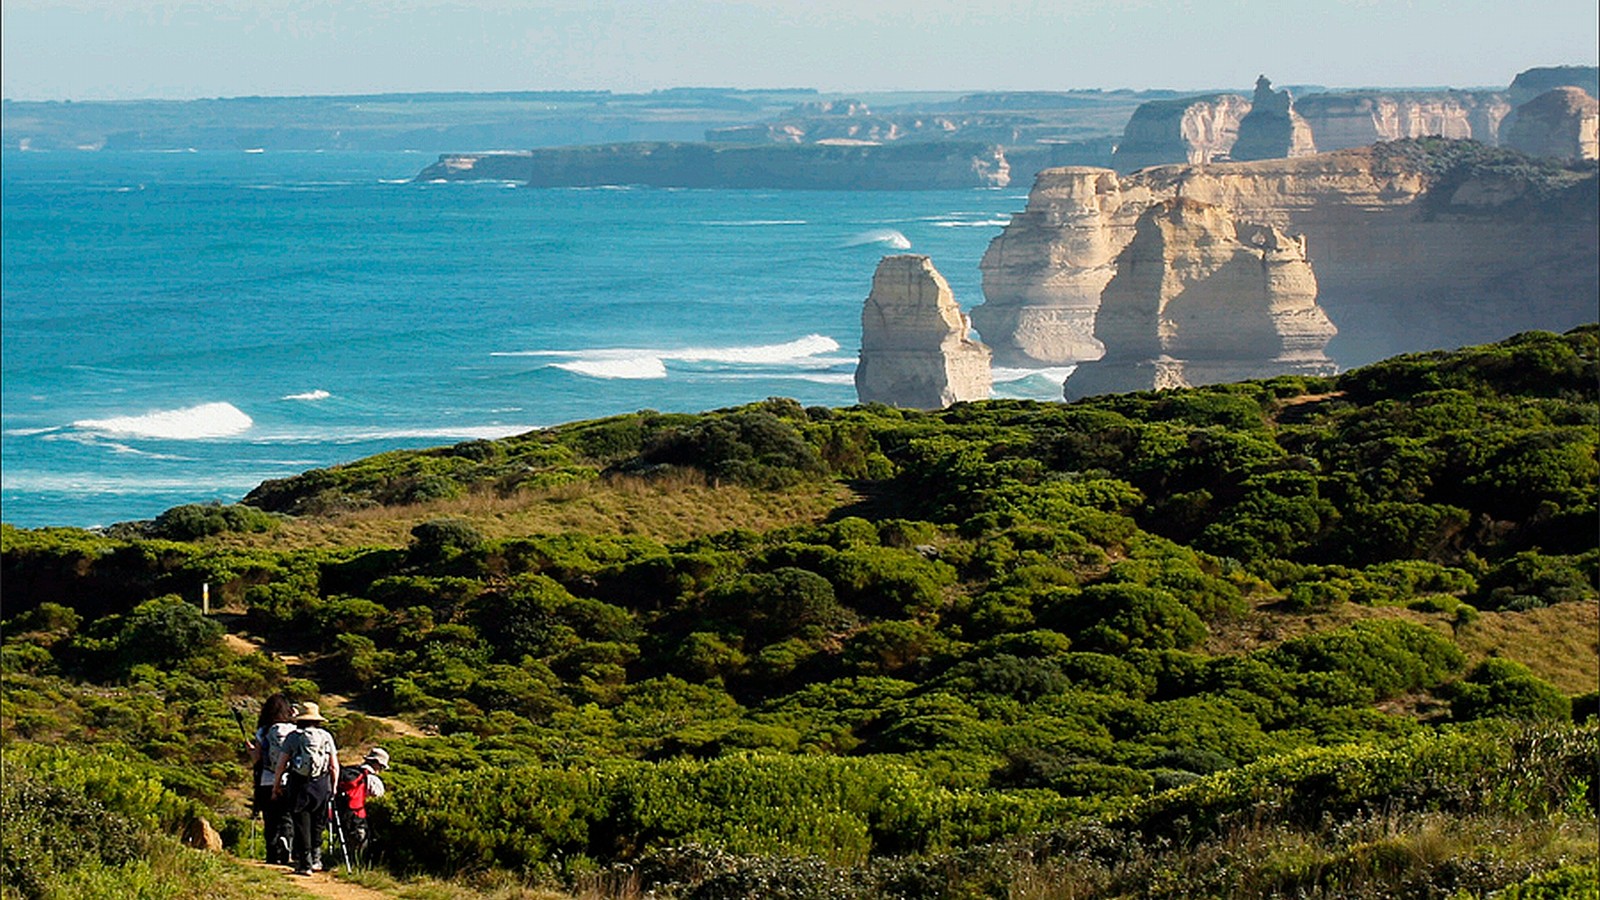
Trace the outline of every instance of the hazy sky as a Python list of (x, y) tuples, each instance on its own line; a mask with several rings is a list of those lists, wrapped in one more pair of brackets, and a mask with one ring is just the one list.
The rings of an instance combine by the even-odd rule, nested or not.
[(1100, 0), (948, 2), (944, 0), (386, 0), (207, 0), (5, 0), (0, 6), (0, 96), (12, 99), (122, 99), (462, 90), (606, 89), (635, 92), (675, 86), (814, 87), (825, 91), (1248, 87), (1262, 71), (1279, 83), (1336, 86), (1503, 86), (1520, 70), (1537, 65), (1597, 63), (1600, 27), (1595, 0), (1314, 0), (1157, 2)]

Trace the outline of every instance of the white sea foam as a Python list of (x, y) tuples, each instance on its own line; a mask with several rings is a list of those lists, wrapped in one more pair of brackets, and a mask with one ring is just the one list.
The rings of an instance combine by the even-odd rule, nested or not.
[(178, 440), (186, 440), (231, 437), (249, 430), (254, 424), (251, 417), (227, 402), (214, 402), (191, 407), (153, 412), (142, 415), (78, 420), (71, 423), (72, 427), (82, 431), (133, 437)]
[(154, 492), (192, 492), (198, 490), (228, 490), (242, 493), (252, 489), (268, 478), (281, 477), (296, 474), (298, 469), (266, 473), (235, 473), (224, 476), (168, 477), (134, 477), (96, 473), (82, 473), (6, 472), (0, 476), (0, 486), (6, 491), (53, 492), (75, 494), (131, 495)]
[(281, 398), (283, 400), (306, 401), (318, 401), (326, 399), (332, 396), (328, 391), (319, 389), (306, 392), (286, 395)]
[(322, 428), (293, 431), (257, 431), (251, 435), (250, 443), (261, 446), (334, 443), (345, 444), (402, 440), (454, 440), (495, 439), (518, 435), (537, 430), (542, 426), (523, 423), (448, 426), (432, 428), (367, 429), (346, 427)]
[[(558, 357), (566, 360), (552, 364), (564, 370), (603, 377), (665, 378), (664, 362), (748, 364), (753, 365), (816, 365), (820, 354), (831, 353), (841, 349), (837, 341), (824, 335), (812, 334), (786, 343), (710, 348), (659, 349), (655, 348), (602, 348), (579, 350), (496, 351), (490, 355), (509, 357)], [(835, 360), (821, 360), (831, 365)]]
[(991, 372), (993, 382), (999, 384), (1035, 379), (1061, 384), (1075, 371), (1076, 366), (1066, 366), (1064, 367), (1030, 368), (1018, 368), (996, 367)]
[(875, 229), (858, 234), (846, 241), (843, 246), (848, 247), (864, 246), (874, 244), (882, 244), (891, 248), (903, 250), (911, 248), (912, 242), (901, 232), (894, 229)]
[(994, 218), (974, 221), (966, 220), (948, 220), (931, 222), (937, 227), (953, 228), (958, 227), (981, 227), (985, 228), (998, 227), (1003, 227), (1009, 224), (1010, 220)]
[(554, 363), (553, 367), (576, 374), (605, 379), (643, 380), (667, 378), (667, 373), (664, 361), (658, 356), (642, 355), (611, 358), (590, 358)]
[(378, 183), (387, 184), (408, 184), (412, 182), (413, 178), (406, 178), (388, 179), (380, 178)]

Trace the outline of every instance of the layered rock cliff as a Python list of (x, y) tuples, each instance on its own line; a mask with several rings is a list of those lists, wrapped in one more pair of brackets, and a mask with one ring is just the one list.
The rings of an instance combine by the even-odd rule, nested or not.
[(880, 260), (862, 314), (862, 347), (855, 380), (859, 401), (922, 409), (941, 409), (956, 402), (987, 399), (991, 392), (990, 351), (982, 344), (968, 339), (969, 326), (948, 284), (926, 255), (896, 255)]
[(1317, 284), (1305, 254), (1305, 242), (1271, 227), (1238, 222), (1226, 208), (1179, 197), (1147, 207), (1136, 223), (1134, 238), (1116, 259), (1117, 274), (1106, 287), (1094, 332), (1107, 348), (1102, 360), (1080, 364), (1065, 385), (1066, 396), (1184, 387), (1293, 373), (1326, 375), (1337, 369), (1322, 351), (1336, 331), (1316, 302)]
[(1277, 158), (1289, 158), (1314, 154), (1316, 147), (1310, 127), (1295, 109), (1293, 97), (1288, 90), (1274, 91), (1265, 75), (1258, 77), (1249, 112), (1238, 123), (1238, 136), (1230, 151), (1231, 159), (1244, 161)]
[[(1593, 166), (1565, 168), (1553, 163), (1505, 165), (1504, 152), (1465, 142), (1404, 141), (1301, 158), (1147, 169), (1097, 187), (1103, 235), (1073, 234), (1071, 241), (1083, 246), (1105, 246), (1118, 254), (1131, 240), (1140, 215), (1155, 205), (1179, 197), (1227, 208), (1236, 219), (1261, 223), (1307, 239), (1307, 257), (1317, 273), (1319, 304), (1339, 330), (1327, 353), (1342, 366), (1354, 366), (1399, 353), (1485, 342), (1510, 331), (1534, 329), (1565, 330), (1594, 318), (1594, 298), (1600, 294), (1600, 180)], [(1023, 213), (994, 241), (985, 271), (985, 303), (972, 311), (987, 344), (1009, 348), (1083, 342), (1084, 311), (1062, 319), (1076, 331), (1065, 335), (1036, 334), (1046, 317), (1022, 312), (1043, 295), (1016, 288), (1078, 278), (1078, 262), (1056, 248), (1062, 237)], [(1042, 202), (1080, 176), (1068, 170), (1045, 170), (1035, 184)], [(1034, 327), (1007, 332), (1007, 323), (1027, 321)], [(1080, 311), (1089, 305), (1080, 294), (1072, 301)], [(1055, 364), (1038, 356), (1034, 365)]]
[(1595, 159), (1600, 156), (1600, 102), (1580, 88), (1568, 86), (1554, 89), (1538, 96), (1517, 108), (1507, 124), (1505, 140), (1506, 145), (1533, 156), (1567, 159)]
[(1003, 233), (991, 243), (981, 262), (985, 303), (972, 310), (972, 318), (981, 334), (995, 336), (988, 342), (999, 365), (1025, 367), (1065, 365), (1098, 358), (1104, 349), (1092, 332), (1102, 290), (1114, 273), (1113, 260), (1123, 242), (1111, 226), (1122, 202), (1115, 172), (1103, 168), (1075, 167), (1048, 170), (1037, 178), (1025, 210), (1014, 215)]
[(1129, 172), (1148, 166), (1186, 162), (1198, 164), (1226, 157), (1237, 139), (1239, 122), (1251, 109), (1250, 101), (1238, 94), (1216, 94), (1182, 99), (1149, 102), (1138, 107), (1125, 127), (1112, 159), (1112, 167), (1120, 172)]
[(1316, 149), (1323, 152), (1369, 145), (1382, 141), (1435, 136), (1458, 139), (1473, 139), (1490, 145), (1498, 142), (1501, 123), (1512, 107), (1502, 94), (1462, 91), (1432, 92), (1340, 92), (1311, 95), (1294, 101), (1294, 108), (1309, 128)]

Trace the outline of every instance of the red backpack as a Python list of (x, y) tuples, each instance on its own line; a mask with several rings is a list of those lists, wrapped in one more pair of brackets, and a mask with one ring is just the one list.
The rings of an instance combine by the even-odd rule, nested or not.
[(341, 768), (336, 793), (336, 804), (341, 812), (346, 811), (357, 818), (366, 819), (365, 803), (367, 798), (368, 786), (365, 770), (359, 766)]

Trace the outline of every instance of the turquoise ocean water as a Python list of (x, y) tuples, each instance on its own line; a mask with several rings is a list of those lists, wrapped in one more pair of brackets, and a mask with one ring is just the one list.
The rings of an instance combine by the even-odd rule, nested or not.
[[(894, 193), (741, 191), (622, 188), (533, 190), (495, 182), (417, 185), (409, 179), (432, 158), (408, 153), (6, 153), (0, 163), (3, 275), (0, 281), (0, 518), (19, 526), (89, 526), (150, 517), (177, 503), (236, 500), (261, 481), (396, 448), (431, 446), (640, 409), (698, 411), (777, 396), (834, 406), (851, 404), (862, 307), (877, 259), (894, 251), (930, 254), (966, 309), (981, 302), (978, 260), (1011, 212), (1022, 209), (1026, 189)], [(1059, 376), (1001, 372), (997, 394), (1059, 398)]]

